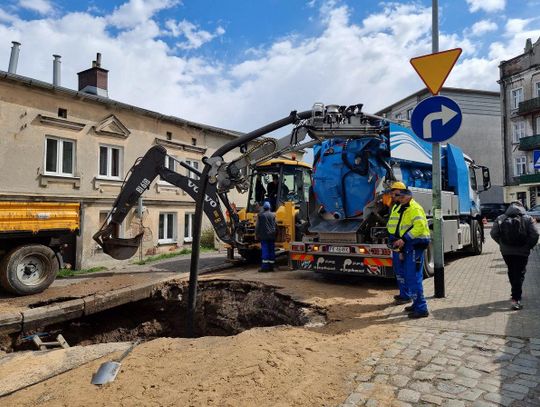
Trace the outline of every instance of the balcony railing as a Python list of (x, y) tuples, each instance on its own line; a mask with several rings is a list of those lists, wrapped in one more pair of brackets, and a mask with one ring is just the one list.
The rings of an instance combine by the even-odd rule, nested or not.
[(522, 115), (525, 114), (534, 113), (532, 112), (540, 111), (540, 97), (535, 97), (537, 98), (530, 99), (519, 103), (518, 108), (518, 114)]
[(521, 184), (540, 183), (540, 173), (536, 174), (531, 174), (523, 175), (519, 176), (519, 183)]
[(540, 148), (540, 134), (530, 136), (521, 138), (519, 141), (519, 150), (526, 151), (532, 150)]

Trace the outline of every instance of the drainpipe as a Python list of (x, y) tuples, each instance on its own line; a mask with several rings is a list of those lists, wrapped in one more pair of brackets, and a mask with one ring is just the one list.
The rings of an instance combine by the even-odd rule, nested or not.
[(13, 46), (12, 46), (10, 58), (9, 62), (8, 73), (16, 74), (14, 73), (16, 73), (19, 55), (20, 49), (20, 43), (16, 41), (12, 41)]
[(60, 86), (61, 78), (61, 60), (60, 62), (61, 56), (54, 53), (53, 58), (54, 56), (53, 65), (53, 85), (56, 86)]

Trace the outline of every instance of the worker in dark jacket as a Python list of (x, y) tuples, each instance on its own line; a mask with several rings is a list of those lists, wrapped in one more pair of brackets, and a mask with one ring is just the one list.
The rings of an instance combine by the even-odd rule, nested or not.
[(273, 271), (275, 262), (275, 239), (277, 228), (275, 214), (271, 212), (271, 204), (266, 200), (263, 205), (263, 210), (258, 214), (255, 231), (256, 237), (261, 243), (261, 254), (262, 262), (260, 271), (262, 272)]
[[(494, 222), (490, 233), (492, 238), (499, 244), (501, 253), (508, 268), (508, 275), (511, 286), (511, 308), (515, 310), (519, 310), (523, 308), (521, 303), (522, 297), (522, 286), (524, 279), (530, 250), (535, 247), (539, 239), (539, 234), (532, 218), (525, 213), (525, 209), (520, 201), (513, 201), (504, 214), (498, 217)], [(505, 236), (508, 230), (504, 224), (505, 220), (510, 220), (508, 218), (514, 218), (520, 226), (517, 231), (513, 232), (513, 236)]]

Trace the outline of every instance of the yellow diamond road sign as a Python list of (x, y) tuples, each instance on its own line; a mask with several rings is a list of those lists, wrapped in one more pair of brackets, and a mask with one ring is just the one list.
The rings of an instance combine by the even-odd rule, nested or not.
[(461, 47), (449, 50), (421, 56), (410, 59), (411, 64), (432, 94), (437, 95), (442, 87), (451, 70), (462, 52)]

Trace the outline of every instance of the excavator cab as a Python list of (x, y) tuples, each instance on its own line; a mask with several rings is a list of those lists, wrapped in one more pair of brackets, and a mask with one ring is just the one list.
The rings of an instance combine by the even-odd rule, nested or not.
[(248, 201), (246, 207), (238, 212), (240, 222), (237, 229), (236, 240), (241, 243), (238, 253), (248, 260), (253, 261), (259, 257), (260, 245), (256, 238), (255, 233), (256, 216), (262, 209), (263, 202), (268, 201), (271, 205), (271, 210), (276, 213), (278, 228), (276, 239), (276, 247), (285, 250), (289, 250), (290, 242), (301, 237), (306, 228), (309, 192), (311, 185), (311, 166), (305, 162), (283, 159), (275, 159), (257, 165), (251, 173), (250, 187), (248, 193)]

